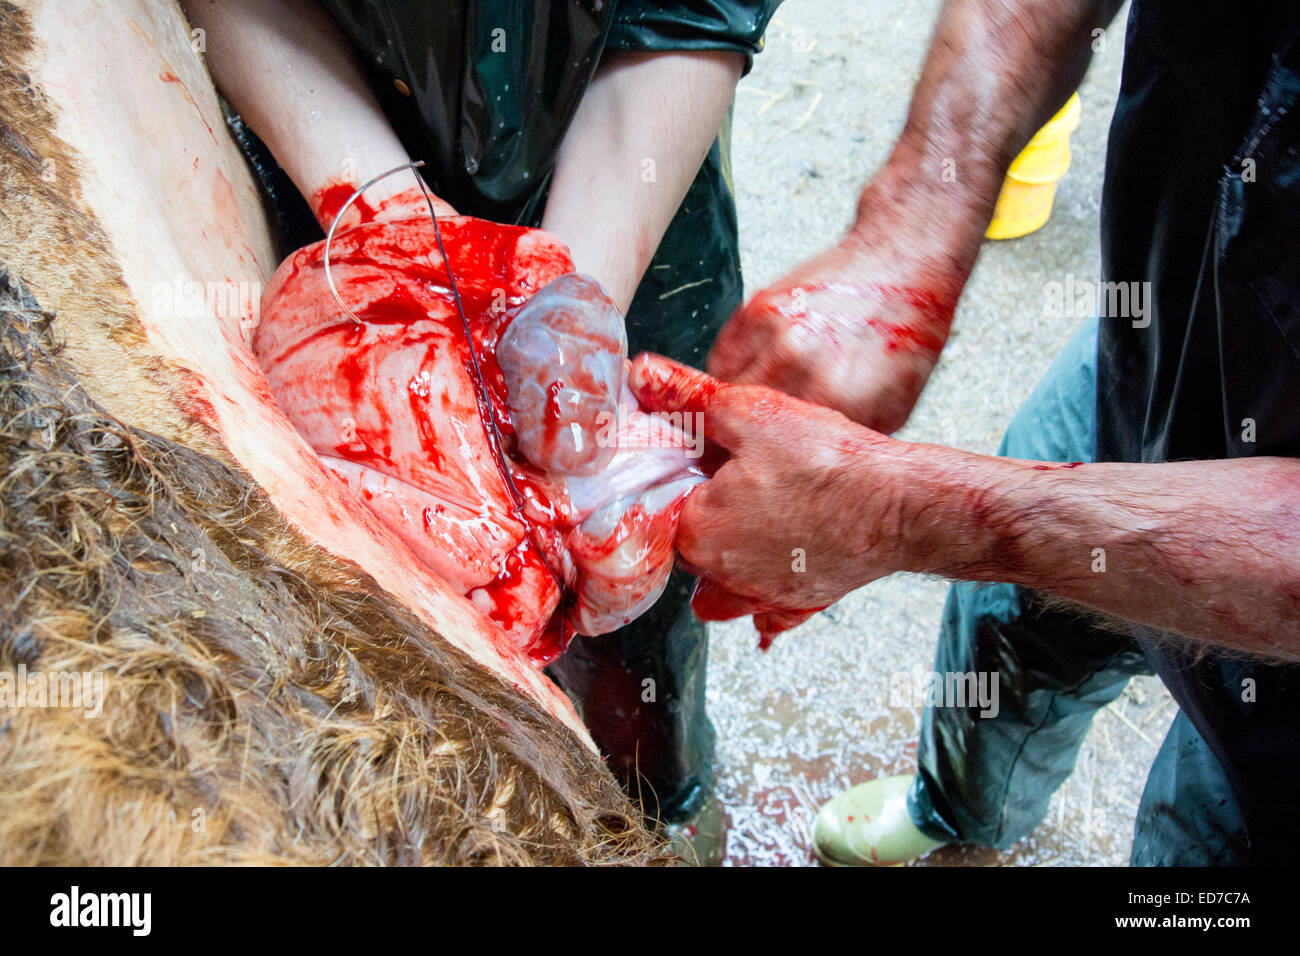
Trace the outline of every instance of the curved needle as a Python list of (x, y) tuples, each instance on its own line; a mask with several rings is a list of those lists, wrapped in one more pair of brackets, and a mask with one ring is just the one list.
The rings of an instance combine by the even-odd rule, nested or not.
[[(412, 170), (422, 189), (426, 191), (426, 201), (428, 201), (427, 189), (418, 173), (414, 171), (426, 164), (423, 160), (417, 160), (393, 168), (377, 175), (360, 186), (349, 198), (336, 214), (327, 233), (324, 250), (324, 270), (328, 286), (333, 297), (341, 309), (357, 324), (361, 324), (361, 320), (343, 301), (331, 273), (330, 248), (334, 234), (343, 216), (355, 201), (369, 188), (386, 177), (406, 169)], [(433, 209), (430, 201), (430, 212), (432, 216)]]

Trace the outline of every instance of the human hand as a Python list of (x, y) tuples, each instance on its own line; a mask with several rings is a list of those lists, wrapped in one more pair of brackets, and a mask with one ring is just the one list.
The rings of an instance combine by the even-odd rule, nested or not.
[(710, 373), (734, 382), (764, 384), (830, 407), (871, 428), (890, 434), (906, 422), (948, 336), (956, 302), (979, 254), (1009, 164), (1039, 128), (1064, 103), (1085, 72), (1098, 26), (1104, 26), (1121, 6), (1117, 0), (1035, 2), (1032, 29), (1024, 20), (1025, 3), (972, 1), (945, 3), (899, 139), (860, 196), (855, 223), (841, 241), (758, 293), (731, 317), (709, 357)]
[(753, 296), (728, 321), (709, 356), (707, 369), (713, 376), (737, 383), (766, 385), (802, 399), (837, 410), (854, 421), (887, 434), (905, 424), (948, 338), (955, 306), (973, 260), (967, 250), (957, 257), (945, 255), (946, 240), (919, 240), (910, 230), (910, 214), (892, 199), (879, 198), (869, 189), (860, 206), (859, 222), (844, 238)]
[(633, 360), (628, 383), (646, 411), (698, 415), (706, 436), (731, 455), (686, 502), (678, 529), (677, 548), (684, 561), (702, 575), (691, 604), (700, 619), (723, 620), (752, 614), (766, 641), (869, 581), (909, 565), (911, 556), (904, 546), (902, 507), (907, 463), (912, 447), (852, 423), (841, 414), (762, 387), (729, 384), (659, 356), (644, 353)]

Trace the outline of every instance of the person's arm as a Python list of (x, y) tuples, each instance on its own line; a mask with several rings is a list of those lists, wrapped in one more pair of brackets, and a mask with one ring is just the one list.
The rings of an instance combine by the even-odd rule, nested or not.
[(708, 360), (710, 373), (732, 381), (767, 385), (840, 411), (859, 422), (889, 433), (905, 423), (948, 337), (956, 302), (973, 268), (1009, 164), (1037, 130), (1064, 103), (1085, 74), (1095, 30), (1106, 27), (1121, 4), (1120, 0), (948, 0), (941, 13), (903, 131), (887, 162), (862, 190), (854, 222), (842, 240), (758, 293), (728, 322)]
[(633, 362), (630, 383), (648, 410), (701, 413), (706, 435), (732, 453), (713, 478), (691, 494), (681, 515), (677, 549), (709, 579), (706, 615), (719, 618), (828, 605), (858, 587), (894, 571), (912, 571), (968, 580), (1010, 582), (1046, 591), (1086, 607), (1208, 644), (1280, 660), (1300, 662), (1300, 461), (1277, 457), (1155, 464), (1053, 464), (1005, 459), (889, 439), (830, 411), (761, 387), (730, 385), (657, 356), (642, 355)]
[[(206, 62), (215, 84), (252, 130), (258, 134), (304, 196), (325, 229), (355, 187), (375, 176), (411, 160), (370, 90), (344, 37), (322, 9), (306, 0), (184, 0), (187, 18), (206, 33)], [(370, 188), (362, 198), (365, 202), (347, 222), (368, 211), (396, 213), (409, 207), (421, 212), (424, 202), (411, 172), (393, 175)], [(435, 207), (440, 214), (453, 212), (444, 202)]]
[(720, 52), (607, 53), (583, 98), (561, 145), (542, 225), (569, 245), (577, 270), (599, 279), (621, 311), (625, 313), (660, 241), (714, 141), (731, 102), (744, 62), (741, 53)]

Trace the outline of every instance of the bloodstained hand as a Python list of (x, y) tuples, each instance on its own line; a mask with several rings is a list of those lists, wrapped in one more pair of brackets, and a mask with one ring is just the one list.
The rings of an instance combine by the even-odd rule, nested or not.
[(729, 384), (659, 356), (643, 353), (631, 363), (630, 386), (643, 406), (650, 411), (700, 413), (707, 438), (728, 450), (731, 456), (686, 501), (678, 530), (677, 547), (684, 561), (702, 575), (691, 603), (701, 620), (723, 620), (752, 615), (766, 645), (774, 634), (790, 628), (863, 584), (905, 566), (899, 517), (905, 445), (855, 424), (835, 411), (812, 405), (767, 388)]
[(753, 296), (728, 320), (708, 358), (708, 371), (715, 376), (737, 383), (765, 385), (838, 411), (857, 422), (887, 434), (904, 425), (929, 376), (948, 337), (956, 302), (965, 278), (964, 271), (932, 264), (914, 265), (906, 241), (895, 235), (886, 240), (872, 237), (880, 232), (855, 229), (839, 242)]

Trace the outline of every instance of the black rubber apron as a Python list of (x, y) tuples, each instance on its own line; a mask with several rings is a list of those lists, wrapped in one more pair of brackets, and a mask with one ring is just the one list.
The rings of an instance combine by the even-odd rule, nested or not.
[[(1150, 316), (1103, 316), (1100, 327), (1097, 417), (1099, 460), (1137, 462), (1300, 455), (1300, 3), (1134, 0), (1130, 16), (1122, 89), (1111, 129), (1102, 214), (1103, 269), (1105, 281), (1150, 284)], [(1245, 821), (1250, 861), (1292, 863), (1300, 846), (1300, 669), (1193, 652), (1185, 642), (1138, 633), (1150, 660), (1221, 765)]]

